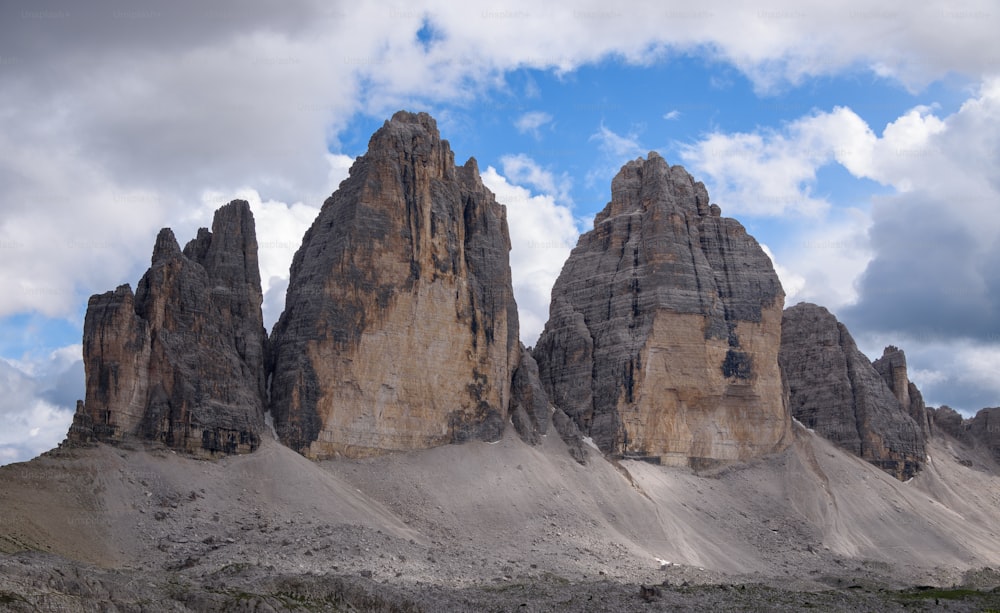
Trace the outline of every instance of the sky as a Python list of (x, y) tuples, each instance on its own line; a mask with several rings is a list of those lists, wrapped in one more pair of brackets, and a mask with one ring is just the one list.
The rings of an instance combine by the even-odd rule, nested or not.
[(431, 112), (460, 162), (476, 157), (484, 182), (508, 208), (512, 270), (524, 344), (533, 345), (548, 316), (549, 291), (572, 247), (610, 198), (610, 181), (625, 162), (655, 151), (703, 181), (724, 215), (739, 219), (770, 253), (787, 294), (786, 305), (815, 301), (839, 316), (870, 359), (890, 343), (906, 350), (911, 377), (930, 405), (947, 404), (967, 415), (1000, 403), (1000, 47), (1000, 7), (991, 1), (842, 2), (552, 2), (457, 3), (445, 1), (365, 2), (227, 0), (200, 2), (5, 0), (0, 6), (0, 464), (25, 460), (59, 444), (84, 393), (81, 335), (88, 296), (137, 282), (147, 268), (156, 232), (169, 225), (183, 243), (209, 224), (215, 208), (236, 197), (249, 200), (256, 219), (268, 326), (281, 314), (291, 258), (324, 199), (336, 188), (375, 130), (398, 109)]

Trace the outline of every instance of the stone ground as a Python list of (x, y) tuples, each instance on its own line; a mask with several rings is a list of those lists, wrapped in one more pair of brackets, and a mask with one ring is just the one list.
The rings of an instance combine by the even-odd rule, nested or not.
[(1000, 610), (1000, 478), (987, 457), (943, 439), (934, 441), (929, 469), (905, 484), (842, 452), (800, 427), (794, 444), (787, 452), (757, 461), (700, 471), (634, 462), (612, 463), (591, 452), (587, 467), (573, 462), (556, 436), (530, 448), (512, 435), (496, 444), (475, 443), (365, 460), (311, 462), (271, 441), (252, 455), (207, 462), (184, 458), (164, 449), (101, 447), (55, 451), (31, 462), (0, 469), (0, 611), (380, 611), (939, 610), (966, 611)]

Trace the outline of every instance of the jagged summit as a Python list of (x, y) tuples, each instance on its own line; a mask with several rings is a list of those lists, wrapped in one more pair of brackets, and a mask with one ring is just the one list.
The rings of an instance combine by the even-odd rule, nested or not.
[(149, 269), (141, 279), (134, 295), (129, 285), (90, 298), (84, 326), (83, 349), (86, 378), (86, 400), (79, 404), (68, 438), (72, 443), (134, 439), (159, 441), (171, 447), (199, 454), (246, 452), (257, 448), (263, 424), (266, 338), (261, 311), (262, 299), (254, 224), (248, 202), (236, 200), (217, 210), (211, 231), (203, 227), (182, 252), (171, 229), (165, 228), (158, 233)]
[(744, 459), (781, 449), (790, 428), (777, 360), (784, 292), (767, 255), (736, 220), (721, 217), (719, 207), (711, 204), (706, 189), (680, 166), (669, 166), (659, 154), (627, 163), (612, 182), (612, 199), (595, 219), (594, 229), (581, 236), (554, 286), (549, 320), (533, 354), (538, 363), (542, 381), (553, 403), (571, 417), (607, 453), (649, 457), (672, 463)]
[(496, 440), (507, 422), (511, 375), (519, 360), (518, 325), (508, 257), (510, 245), (505, 209), (483, 185), (474, 160), (457, 168), (452, 151), (429, 115), (398, 112), (372, 136), (368, 152), (356, 160), (348, 177), (326, 202), (294, 258), (284, 312), (272, 333), (272, 406), (279, 435), (286, 444), (310, 456), (365, 455), (387, 450), (418, 449), (472, 438)]

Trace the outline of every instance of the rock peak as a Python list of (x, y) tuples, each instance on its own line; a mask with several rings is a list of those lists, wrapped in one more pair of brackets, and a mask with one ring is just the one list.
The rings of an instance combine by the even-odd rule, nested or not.
[(653, 205), (660, 207), (664, 213), (681, 212), (702, 216), (719, 216), (718, 211), (713, 215), (707, 191), (703, 183), (697, 181), (680, 165), (670, 166), (662, 156), (655, 152), (650, 152), (645, 159), (641, 157), (626, 163), (612, 181), (612, 199), (595, 218), (595, 226), (614, 216), (642, 211)]
[(140, 440), (154, 441), (199, 455), (246, 452), (256, 449), (263, 426), (266, 339), (261, 314), (262, 300), (253, 217), (246, 202), (235, 201), (216, 212), (212, 232), (202, 228), (182, 253), (171, 229), (163, 228), (156, 239), (151, 265), (133, 292), (128, 285), (90, 298), (84, 325), (83, 353), (86, 376), (86, 401), (79, 403), (69, 435), (70, 442)]
[(348, 177), (326, 203), (293, 259), (285, 311), (273, 332), (272, 407), (279, 435), (287, 445), (311, 457), (362, 456), (393, 450), (419, 449), (473, 438), (495, 440), (507, 422), (512, 372), (519, 363), (518, 327), (509, 266), (509, 238), (505, 209), (481, 183), (474, 159), (457, 169), (448, 141), (441, 139), (435, 121), (425, 113), (398, 112), (373, 135), (367, 153), (357, 159)]
[(173, 232), (170, 228), (162, 228), (159, 232), (156, 239), (151, 260), (152, 266), (158, 264), (180, 255), (181, 251), (178, 243)]
[(711, 204), (705, 187), (680, 166), (671, 166), (656, 153), (626, 163), (612, 182), (611, 202), (595, 218), (594, 229), (581, 236), (553, 289), (549, 321), (533, 353), (548, 397), (608, 454), (648, 456), (662, 462), (691, 463), (743, 459), (774, 451), (786, 444), (790, 425), (777, 361), (784, 293), (769, 258), (736, 220), (721, 217)]

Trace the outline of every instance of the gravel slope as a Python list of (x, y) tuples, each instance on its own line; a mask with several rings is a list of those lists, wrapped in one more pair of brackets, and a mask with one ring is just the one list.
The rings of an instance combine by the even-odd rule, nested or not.
[[(639, 610), (762, 607), (797, 611), (808, 603), (830, 610), (941, 606), (942, 593), (912, 587), (933, 586), (947, 590), (942, 601), (960, 611), (999, 607), (995, 568), (1000, 568), (1000, 478), (990, 460), (947, 439), (933, 440), (928, 469), (904, 484), (796, 425), (795, 444), (784, 453), (750, 463), (697, 472), (632, 461), (611, 463), (592, 451), (587, 467), (573, 461), (556, 435), (531, 448), (511, 434), (496, 444), (472, 443), (364, 460), (311, 462), (269, 439), (256, 454), (213, 461), (192, 460), (161, 449), (100, 447), (55, 451), (32, 462), (0, 467), (0, 605), (15, 610), (88, 610), (110, 600), (120, 610), (490, 610)], [(665, 584), (647, 602), (639, 596), (639, 585)], [(973, 592), (952, 592), (959, 584), (974, 588)]]

